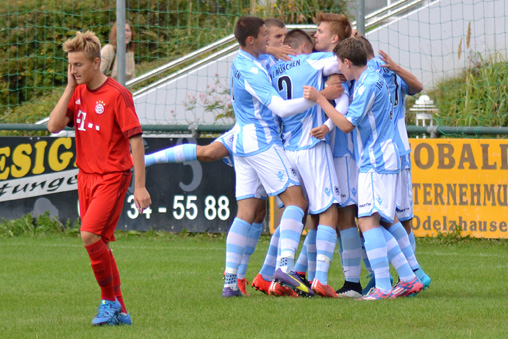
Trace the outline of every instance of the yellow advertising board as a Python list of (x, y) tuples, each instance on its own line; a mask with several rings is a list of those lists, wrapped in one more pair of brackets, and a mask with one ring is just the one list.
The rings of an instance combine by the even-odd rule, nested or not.
[(461, 230), (462, 234), (480, 238), (508, 238), (508, 140), (486, 139), (410, 139), (411, 145), (414, 213), (413, 230), (416, 236), (434, 236), (440, 232), (445, 233), (454, 231), (458, 225)]
[[(446, 233), (455, 231), (458, 224), (461, 230), (461, 234), (479, 238), (501, 238), (508, 239), (508, 140), (488, 139), (410, 139), (411, 149), (414, 211), (413, 228), (414, 234), (419, 237), (428, 236), (436, 236), (439, 232)], [(274, 200), (270, 197), (270, 229), (272, 234), (279, 222), (282, 210), (278, 209)]]

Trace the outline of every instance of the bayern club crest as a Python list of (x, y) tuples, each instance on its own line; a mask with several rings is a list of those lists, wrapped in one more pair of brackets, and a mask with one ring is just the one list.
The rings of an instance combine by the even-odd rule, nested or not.
[(98, 114), (103, 114), (105, 110), (105, 105), (103, 101), (97, 101), (96, 104), (95, 108), (95, 112)]

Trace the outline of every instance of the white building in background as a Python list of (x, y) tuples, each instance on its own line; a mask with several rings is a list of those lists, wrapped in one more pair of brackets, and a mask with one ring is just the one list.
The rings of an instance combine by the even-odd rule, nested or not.
[(441, 0), (430, 3), (423, 7), (369, 32), (366, 36), (372, 44), (375, 51), (381, 49), (388, 53), (393, 59), (416, 75), (422, 82), (425, 88), (430, 88), (441, 79), (453, 77), (468, 67), (480, 57), (487, 59), (498, 53), (506, 60), (508, 56), (508, 3), (504, 0)]
[[(457, 75), (480, 56), (485, 59), (497, 53), (506, 60), (508, 56), (508, 5), (505, 0), (441, 0), (431, 2), (425, 1), (424, 6), (406, 15), (394, 18), (387, 23), (367, 33), (367, 37), (372, 44), (376, 52), (381, 49), (388, 53), (399, 64), (408, 69), (420, 79), (426, 88), (430, 88), (439, 80)], [(232, 52), (198, 68), (182, 74), (177, 78), (164, 82), (153, 88), (135, 93), (134, 102), (142, 124), (176, 124), (187, 125), (192, 123), (205, 124), (230, 124), (234, 122), (230, 119), (215, 120), (216, 112), (207, 112), (206, 104), (212, 102), (218, 103), (226, 101), (229, 84), (230, 66), (237, 52)]]

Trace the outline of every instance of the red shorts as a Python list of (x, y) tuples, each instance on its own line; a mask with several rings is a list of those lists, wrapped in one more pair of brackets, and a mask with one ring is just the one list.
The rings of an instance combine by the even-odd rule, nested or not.
[(78, 192), (81, 221), (81, 230), (102, 236), (103, 241), (107, 243), (115, 240), (114, 232), (122, 211), (124, 203), (125, 195), (130, 184), (132, 173), (129, 171), (104, 174), (88, 174), (81, 171), (78, 174)]

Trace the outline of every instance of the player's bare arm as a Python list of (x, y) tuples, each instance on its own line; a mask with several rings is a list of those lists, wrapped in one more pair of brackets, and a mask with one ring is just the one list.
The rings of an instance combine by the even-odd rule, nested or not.
[(329, 133), (330, 130), (329, 127), (325, 124), (322, 125), (314, 128), (310, 131), (310, 135), (318, 139), (324, 139), (327, 133)]
[(341, 83), (346, 81), (344, 76), (341, 74), (331, 74), (328, 78), (326, 82), (326, 85), (329, 86), (335, 84), (341, 84)]
[(134, 194), (134, 201), (138, 210), (139, 210), (140, 214), (143, 210), (151, 205), (151, 199), (149, 194), (145, 186), (145, 170), (144, 151), (144, 147), (141, 135), (137, 135), (130, 138), (129, 139), (132, 151), (132, 158), (134, 166), (135, 187)]
[(338, 98), (344, 93), (344, 89), (341, 83), (340, 82), (338, 83), (334, 83), (330, 85), (329, 85), (322, 90), (321, 93), (328, 100), (333, 100)]
[(307, 99), (315, 102), (320, 105), (323, 110), (328, 117), (332, 120), (334, 124), (338, 127), (345, 133), (349, 133), (354, 129), (354, 125), (345, 118), (343, 114), (336, 110), (321, 93), (317, 91), (317, 89), (311, 86), (304, 86), (304, 90), (303, 97)]
[(408, 86), (409, 90), (409, 94), (413, 95), (419, 93), (423, 90), (423, 86), (421, 82), (410, 72), (399, 65), (393, 61), (391, 57), (384, 51), (380, 50), (379, 52), (382, 60), (385, 62), (385, 65), (381, 65), (381, 67), (385, 67), (391, 70), (401, 77)]
[(57, 104), (51, 113), (49, 118), (48, 125), (48, 130), (52, 133), (58, 133), (67, 126), (70, 121), (70, 118), (66, 116), (67, 108), (71, 98), (77, 85), (77, 83), (72, 73), (72, 67), (70, 63), (68, 66), (68, 82), (64, 92), (60, 98)]
[(288, 45), (284, 45), (280, 47), (267, 46), (266, 49), (266, 53), (271, 55), (278, 60), (288, 61), (292, 60), (290, 56), (294, 56), (297, 55), (296, 51)]

